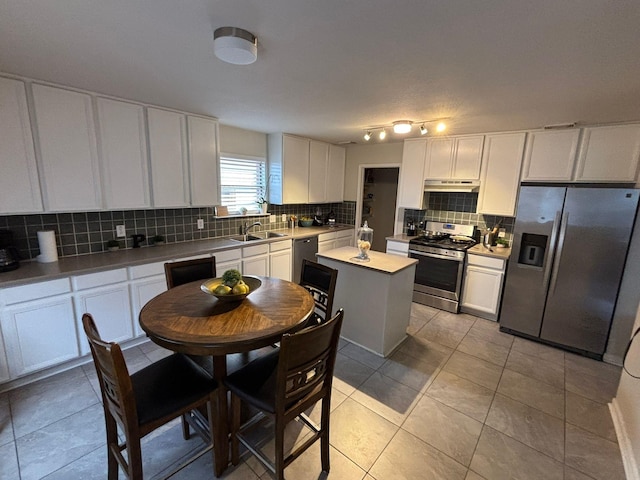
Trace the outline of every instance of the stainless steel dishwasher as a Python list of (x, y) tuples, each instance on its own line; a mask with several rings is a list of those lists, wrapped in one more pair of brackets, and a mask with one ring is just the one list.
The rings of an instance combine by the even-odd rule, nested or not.
[(293, 280), (296, 284), (300, 282), (301, 271), (303, 259), (314, 261), (316, 261), (316, 254), (318, 251), (318, 238), (316, 234), (315, 236), (303, 238), (294, 239), (293, 244)]

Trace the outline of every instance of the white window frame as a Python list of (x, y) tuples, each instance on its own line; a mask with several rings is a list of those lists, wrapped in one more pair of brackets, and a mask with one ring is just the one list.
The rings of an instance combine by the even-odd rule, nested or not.
[[(266, 199), (267, 163), (266, 158), (262, 157), (227, 153), (220, 152), (220, 193), (221, 205), (229, 207), (229, 214), (243, 214), (240, 209), (243, 207), (247, 209), (247, 213), (260, 213), (261, 211), (258, 199), (262, 198)], [(254, 163), (258, 163), (262, 165), (262, 169), (260, 181), (260, 185), (241, 184), (235, 185), (229, 182), (225, 183), (227, 174), (224, 167), (225, 160), (234, 161), (240, 163), (247, 160), (247, 164)], [(236, 201), (230, 202), (225, 193), (225, 188), (234, 187), (244, 187), (248, 190), (244, 194), (252, 197), (245, 202), (240, 202)], [(255, 192), (251, 192), (252, 187), (255, 188)]]

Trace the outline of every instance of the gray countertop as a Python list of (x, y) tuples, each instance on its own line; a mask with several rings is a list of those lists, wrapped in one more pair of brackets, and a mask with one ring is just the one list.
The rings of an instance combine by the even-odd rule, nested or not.
[(478, 244), (466, 251), (471, 254), (473, 254), (495, 258), (504, 259), (508, 259), (511, 253), (511, 248), (505, 248), (491, 247), (492, 252), (481, 244)]
[(91, 273), (162, 261), (232, 249), (283, 240), (308, 237), (324, 233), (355, 228), (348, 225), (341, 225), (333, 227), (320, 226), (312, 227), (298, 227), (291, 229), (273, 230), (288, 236), (271, 238), (247, 242), (240, 242), (224, 237), (133, 249), (125, 249), (116, 251), (60, 258), (57, 262), (47, 263), (40, 263), (36, 261), (22, 261), (19, 268), (13, 271), (0, 273), (0, 288), (15, 286), (36, 282), (50, 280), (75, 275)]

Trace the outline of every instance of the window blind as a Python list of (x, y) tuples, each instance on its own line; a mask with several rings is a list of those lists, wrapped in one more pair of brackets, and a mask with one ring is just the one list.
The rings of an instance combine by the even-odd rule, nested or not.
[(256, 213), (260, 211), (258, 200), (265, 197), (266, 173), (266, 160), (262, 158), (241, 158), (221, 155), (220, 162), (221, 194), (221, 204), (228, 207), (230, 213), (240, 213), (242, 208), (246, 208), (248, 213)]

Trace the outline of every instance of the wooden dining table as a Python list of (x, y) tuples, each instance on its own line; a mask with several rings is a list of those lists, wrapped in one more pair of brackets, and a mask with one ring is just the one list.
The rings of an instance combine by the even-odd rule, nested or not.
[(281, 335), (301, 329), (314, 310), (315, 304), (311, 295), (306, 289), (295, 283), (271, 277), (255, 277), (261, 279), (262, 285), (240, 302), (224, 302), (201, 290), (201, 281), (192, 282), (171, 289), (153, 298), (141, 310), (139, 320), (141, 327), (154, 343), (173, 351), (191, 355), (211, 357), (212, 375), (218, 382), (218, 407), (214, 424), (215, 475), (219, 477), (227, 467), (229, 460), (229, 430), (227, 393), (222, 381), (227, 376), (227, 355), (248, 352), (272, 345), (280, 340)]

